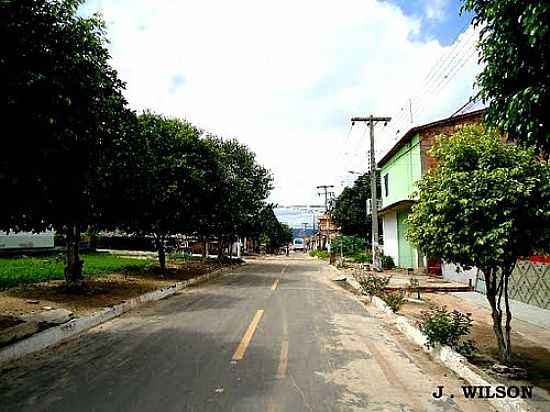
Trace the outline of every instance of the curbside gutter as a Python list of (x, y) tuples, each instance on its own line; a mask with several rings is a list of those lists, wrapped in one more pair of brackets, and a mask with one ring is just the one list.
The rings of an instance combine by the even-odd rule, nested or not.
[(49, 328), (4, 348), (0, 349), (0, 364), (15, 360), (31, 353), (56, 345), (85, 331), (121, 315), (147, 302), (157, 301), (167, 297), (173, 295), (180, 290), (221, 277), (227, 272), (231, 271), (235, 268), (230, 267), (220, 269), (185, 281), (177, 282), (174, 285), (155, 290), (127, 300), (122, 303), (102, 309), (88, 316), (74, 319), (59, 326)]
[[(483, 377), (477, 372), (477, 368), (470, 364), (466, 358), (447, 346), (441, 346), (428, 350), (425, 345), (427, 338), (411, 321), (404, 316), (393, 313), (391, 309), (383, 300), (376, 296), (372, 296), (371, 304), (380, 309), (386, 316), (390, 316), (400, 331), (411, 341), (417, 345), (422, 347), (432, 358), (445, 366), (471, 385), (476, 386), (505, 386), (495, 381), (489, 381)], [(537, 410), (529, 405), (525, 400), (508, 398), (501, 399), (494, 398), (486, 400), (500, 411), (507, 412), (536, 412)], [(345, 277), (348, 284), (358, 292), (362, 293), (359, 283), (353, 278)], [(328, 265), (339, 274), (344, 275), (339, 269), (331, 265)]]

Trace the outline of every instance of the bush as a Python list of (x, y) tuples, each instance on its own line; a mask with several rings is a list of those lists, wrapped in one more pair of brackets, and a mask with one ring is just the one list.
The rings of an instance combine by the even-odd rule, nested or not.
[(309, 253), (309, 255), (313, 257), (317, 257), (321, 259), (327, 259), (329, 258), (329, 254), (328, 251), (319, 249), (318, 250), (314, 250)]
[(359, 253), (355, 253), (351, 258), (354, 263), (372, 263), (372, 256), (370, 255), (368, 255), (362, 252), (357, 252)]
[(396, 292), (392, 292), (384, 294), (382, 296), (383, 301), (391, 308), (394, 313), (399, 311), (400, 307), (402, 306), (405, 301), (405, 296), (403, 292), (402, 291), (398, 291)]
[(390, 281), (391, 277), (381, 277), (370, 275), (360, 276), (357, 279), (362, 289), (363, 293), (373, 296), (383, 296), (384, 292)]
[(332, 241), (331, 246), (331, 250), (339, 254), (341, 253), (345, 256), (351, 256), (364, 250), (365, 246), (365, 240), (361, 238), (354, 236), (349, 236), (339, 235)]
[(436, 344), (449, 346), (461, 353), (466, 355), (470, 354), (476, 349), (472, 340), (464, 341), (463, 337), (467, 336), (470, 332), (472, 323), (471, 314), (467, 313), (462, 313), (456, 310), (452, 312), (447, 311), (446, 307), (441, 307), (430, 311), (423, 311), (421, 315), (421, 320), (417, 323), (420, 329), (427, 337), (426, 345), (428, 349), (435, 346)]
[(393, 258), (390, 256), (382, 255), (381, 258), (381, 264), (383, 269), (392, 269), (396, 266), (395, 265)]

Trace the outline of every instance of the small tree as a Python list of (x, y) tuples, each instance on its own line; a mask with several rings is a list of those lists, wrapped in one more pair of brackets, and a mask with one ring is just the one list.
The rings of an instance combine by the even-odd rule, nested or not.
[[(503, 143), (501, 136), (493, 131), (485, 131), (481, 126), (468, 126), (449, 137), (441, 136), (432, 151), (439, 164), (422, 178), (418, 186), (418, 201), (409, 217), (408, 238), (427, 254), (467, 267), (477, 267), (484, 273), (486, 287), (486, 295), (492, 310), (493, 326), (502, 363), (511, 364), (511, 314), (508, 295), (509, 279), (518, 257), (529, 255), (533, 251), (550, 243), (550, 166), (536, 158), (534, 150)], [(503, 312), (501, 304), (503, 299), (506, 313), (504, 331), (502, 326)]]

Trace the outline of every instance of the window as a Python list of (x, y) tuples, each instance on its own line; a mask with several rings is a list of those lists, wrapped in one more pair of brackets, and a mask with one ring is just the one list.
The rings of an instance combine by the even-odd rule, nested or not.
[(386, 198), (389, 194), (388, 175), (389, 174), (385, 174), (383, 178), (384, 182), (384, 191)]

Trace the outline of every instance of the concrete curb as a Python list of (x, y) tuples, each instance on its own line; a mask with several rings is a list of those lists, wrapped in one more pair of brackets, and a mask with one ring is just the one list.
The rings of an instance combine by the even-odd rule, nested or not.
[[(494, 381), (488, 381), (479, 374), (474, 366), (468, 362), (466, 358), (447, 346), (441, 346), (428, 350), (425, 345), (427, 338), (411, 321), (404, 316), (393, 313), (383, 300), (376, 296), (372, 296), (371, 303), (376, 307), (382, 310), (384, 314), (391, 317), (400, 331), (411, 341), (417, 345), (422, 347), (432, 358), (445, 366), (471, 385), (476, 386), (489, 386), (494, 387), (498, 385), (506, 386)], [(507, 412), (534, 412), (537, 410), (532, 407), (523, 399), (513, 399), (509, 398), (499, 399), (494, 398), (486, 400), (500, 411)], [(362, 293), (359, 283), (353, 278), (346, 277), (346, 282), (357, 291)], [(329, 266), (339, 274), (343, 274), (340, 270), (330, 264)]]
[(180, 290), (221, 277), (227, 272), (233, 270), (233, 268), (223, 268), (198, 277), (181, 282), (177, 282), (172, 286), (159, 289), (146, 293), (113, 306), (105, 308), (88, 316), (77, 318), (59, 326), (49, 328), (26, 339), (17, 342), (0, 350), (0, 364), (15, 360), (29, 354), (58, 344), (63, 341), (73, 337), (89, 329), (123, 314), (147, 302), (157, 301), (174, 294)]

